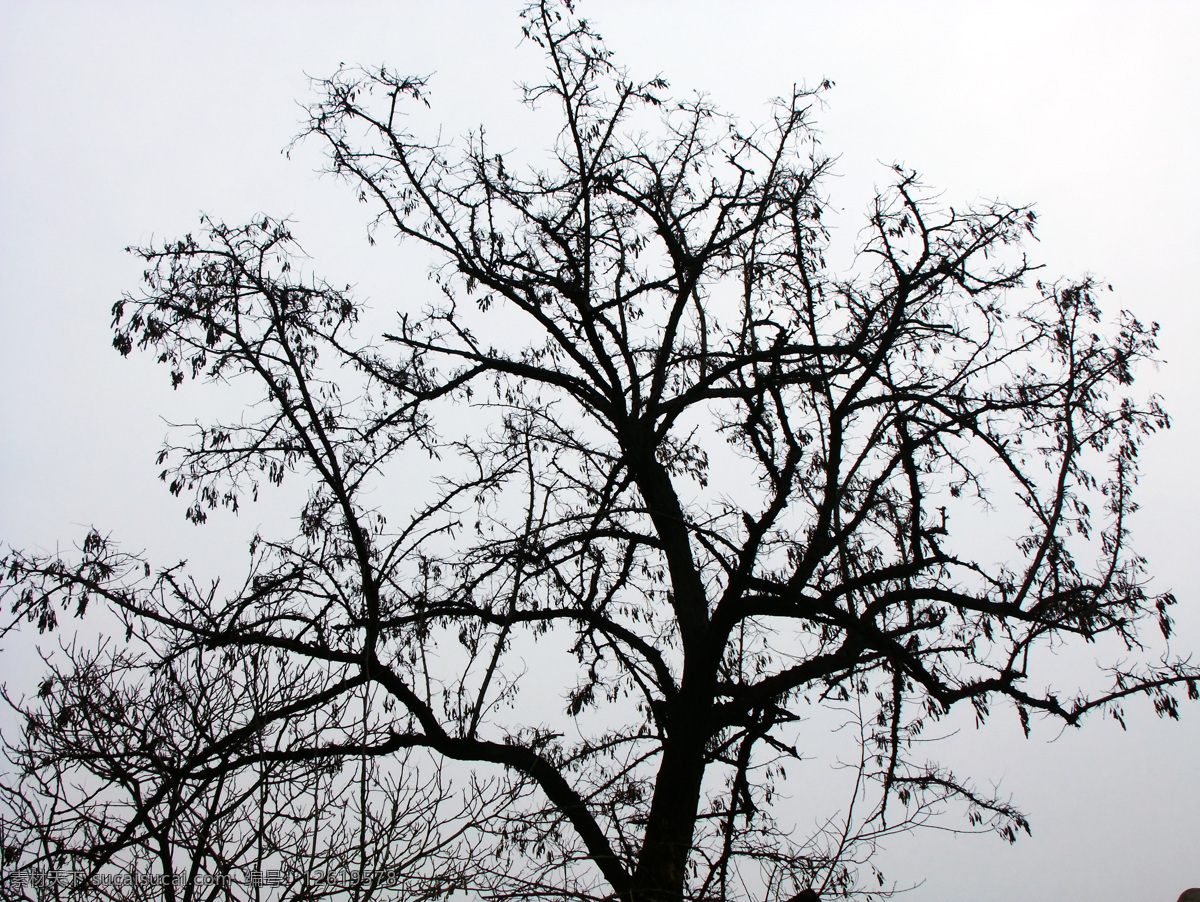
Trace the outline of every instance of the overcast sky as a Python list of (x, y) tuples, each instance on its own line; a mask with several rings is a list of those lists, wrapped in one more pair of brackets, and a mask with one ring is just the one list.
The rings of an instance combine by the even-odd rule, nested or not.
[[(415, 2), (88, 2), (0, 0), (0, 542), (31, 548), (69, 547), (93, 523), (135, 546), (198, 564), (229, 549), (229, 532), (191, 528), (155, 476), (153, 461), (167, 420), (194, 417), (195, 393), (172, 393), (147, 359), (122, 360), (109, 346), (109, 308), (124, 290), (136, 290), (141, 268), (121, 248), (193, 229), (200, 210), (236, 224), (259, 212), (292, 217), (315, 270), (334, 283), (353, 282), (378, 310), (420, 303), (428, 289), (419, 265), (387, 246), (367, 248), (363, 228), (369, 213), (343, 184), (316, 175), (318, 148), (301, 146), (290, 160), (280, 153), (298, 129), (310, 76), (330, 74), (343, 60), (433, 76), (433, 103), (448, 138), (486, 122), (494, 146), (526, 149), (514, 82), (536, 77), (541, 59), (518, 41), (517, 1), (442, 2), (435, 11)], [(1163, 369), (1143, 374), (1146, 387), (1162, 394), (1176, 424), (1146, 449), (1135, 536), (1160, 589), (1173, 588), (1180, 598), (1177, 649), (1200, 649), (1200, 317), (1196, 267), (1200, 259), (1200, 3), (938, 3), (732, 2), (593, 0), (582, 7), (635, 77), (666, 76), (678, 94), (701, 89), (718, 105), (749, 120), (766, 118), (769, 98), (828, 77), (837, 83), (816, 119), (826, 151), (840, 158), (826, 191), (840, 211), (834, 242), (852, 248), (874, 186), (886, 184), (892, 161), (914, 167), (954, 205), (987, 198), (1037, 203), (1041, 241), (1030, 249), (1049, 277), (1093, 275), (1114, 287), (1108, 302), (1162, 324)], [(1011, 849), (995, 838), (926, 834), (895, 842), (881, 857), (884, 873), (902, 885), (926, 881), (904, 898), (917, 902), (1060, 899), (1173, 901), (1182, 889), (1200, 882), (1200, 705), (1192, 704), (1180, 725), (1131, 710), (1129, 733), (1101, 720), (1064, 735), (1043, 728), (1024, 741), (1013, 717), (954, 738), (953, 763), (986, 784), (997, 781), (1031, 814), (1034, 834)], [(0, 679), (19, 682), (18, 654), (0, 662)], [(253, 530), (263, 513), (251, 511), (231, 531)]]

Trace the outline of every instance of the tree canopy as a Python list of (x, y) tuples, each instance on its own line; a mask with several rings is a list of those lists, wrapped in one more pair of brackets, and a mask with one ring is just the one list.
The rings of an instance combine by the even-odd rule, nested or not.
[[(850, 275), (827, 267), (824, 181), (831, 167), (812, 134), (812, 108), (829, 83), (782, 97), (766, 125), (748, 128), (699, 96), (675, 100), (663, 78), (635, 81), (570, 5), (541, 0), (523, 12), (524, 36), (546, 56), (545, 80), (524, 88), (524, 102), (560, 123), (551, 153), (539, 163), (490, 146), (482, 129), (453, 145), (408, 133), (406, 108), (426, 100), (426, 81), (384, 69), (345, 69), (319, 82), (303, 139), (323, 143), (331, 169), (377, 211), (371, 239), (409, 241), (433, 255), (432, 281), (373, 335), (357, 297), (303, 272), (291, 224), (268, 216), (239, 226), (208, 218), (194, 235), (133, 251), (146, 262), (144, 289), (113, 306), (114, 347), (153, 354), (176, 386), (190, 380), (245, 385), (252, 402), (224, 419), (175, 430), (159, 458), (162, 478), (198, 525), (286, 480), (305, 487), (295, 532), (255, 536), (240, 586), (201, 582), (182, 564), (157, 565), (93, 530), (72, 557), (7, 552), (2, 585), (16, 628), (58, 629), (60, 615), (103, 604), (125, 629), (95, 648), (67, 646), (33, 699), (10, 699), (25, 718), (2, 789), (5, 861), (18, 866), (79, 866), (95, 892), (173, 898), (252, 898), (254, 879), (205, 884), (201, 875), (276, 873), (290, 898), (438, 898), (460, 889), (494, 899), (783, 900), (869, 893), (874, 844), (958, 804), (967, 823), (1013, 839), (1029, 825), (1021, 810), (929, 759), (922, 731), (960, 706), (985, 719), (997, 705), (1071, 725), (1137, 695), (1176, 718), (1180, 690), (1196, 699), (1200, 667), (1148, 651), (1150, 632), (1170, 636), (1170, 593), (1153, 594), (1128, 532), (1140, 443), (1169, 420), (1157, 400), (1133, 393), (1137, 365), (1154, 359), (1156, 326), (1101, 313), (1097, 283), (1039, 280), (1021, 248), (1036, 226), (1033, 209), (1000, 203), (948, 206), (903, 166), (875, 201)], [(803, 811), (804, 762), (831, 724), (853, 735), (850, 792), (839, 811)], [(1075, 641), (1114, 653), (1103, 690), (1052, 684), (1045, 653)], [(100, 880), (109, 868), (182, 873), (187, 879), (133, 889)], [(980, 544), (973, 522), (1005, 524)]]

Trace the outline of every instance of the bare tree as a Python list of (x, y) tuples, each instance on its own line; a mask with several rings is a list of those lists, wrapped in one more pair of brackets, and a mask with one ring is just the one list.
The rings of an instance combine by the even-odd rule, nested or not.
[[(257, 899), (274, 887), (297, 899), (365, 900), (385, 887), (404, 899), (438, 899), (464, 882), (473, 843), (468, 835), (486, 805), (495, 804), (495, 786), (480, 786), (464, 800), (457, 800), (436, 766), (417, 767), (421, 754), (410, 751), (386, 763), (354, 742), (370, 709), (368, 687), (329, 694), (314, 683), (315, 670), (299, 671), (270, 649), (181, 650), (128, 640), (120, 647), (108, 639), (97, 649), (65, 648), (66, 666), (53, 660), (32, 705), (5, 699), (24, 717), (23, 741), (6, 749), (16, 776), (0, 785), (6, 865), (29, 861), (3, 884), (3, 899), (76, 899), (84, 889), (88, 898), (149, 900)], [(313, 706), (313, 695), (326, 697), (326, 706)]]
[[(913, 741), (930, 722), (965, 704), (983, 721), (997, 702), (1069, 725), (1139, 694), (1173, 718), (1181, 685), (1195, 699), (1198, 667), (1141, 653), (1147, 620), (1169, 635), (1171, 595), (1149, 596), (1144, 561), (1129, 548), (1128, 524), (1142, 438), (1169, 423), (1158, 403), (1129, 394), (1136, 365), (1155, 356), (1155, 330), (1128, 314), (1103, 322), (1094, 283), (1034, 283), (1020, 241), (1034, 230), (1033, 210), (1001, 204), (947, 209), (905, 168), (876, 200), (852, 278), (826, 268), (821, 180), (829, 168), (810, 132), (810, 109), (828, 84), (781, 99), (768, 125), (748, 130), (701, 98), (669, 100), (663, 80), (632, 81), (572, 7), (543, 0), (524, 11), (524, 34), (546, 54), (546, 79), (523, 90), (529, 107), (550, 108), (561, 124), (551, 161), (540, 169), (494, 151), (479, 131), (457, 147), (407, 134), (404, 106), (425, 100), (425, 82), (383, 70), (345, 70), (320, 83), (306, 134), (327, 144), (331, 168), (380, 210), (374, 228), (431, 251), (438, 297), (371, 340), (355, 332), (361, 308), (348, 292), (299, 274), (289, 225), (269, 218), (239, 228), (206, 221), (201, 234), (145, 250), (146, 290), (113, 308), (116, 349), (151, 351), (179, 384), (188, 379), (255, 384), (260, 399), (229, 421), (178, 433), (160, 457), (163, 477), (197, 523), (288, 477), (309, 486), (295, 537), (254, 540), (246, 582), (235, 592), (201, 587), (176, 566), (158, 569), (94, 531), (72, 560), (8, 553), (4, 586), (16, 618), (53, 629), (60, 611), (103, 600), (146, 649), (134, 661), (118, 642), (69, 658), (40, 699), (17, 703), (30, 725), (10, 756), (37, 809), (16, 821), (36, 843), (11, 852), (21, 862), (83, 855), (94, 870), (128, 848), (150, 856), (167, 836), (201, 866), (247, 856), (246, 835), (222, 833), (259, 791), (270, 795), (277, 851), (302, 860), (324, 803), (339, 775), (358, 773), (360, 821), (380, 816), (368, 797), (421, 799), (427, 831), (398, 853), (421, 892), (466, 888), (494, 899), (781, 900), (868, 893), (861, 873), (880, 837), (924, 823), (948, 802), (961, 802), (968, 824), (1012, 839), (1029, 825), (1022, 812), (919, 754)], [(854, 730), (850, 799), (815, 822), (775, 802), (829, 722)], [(1045, 686), (1044, 651), (1068, 641), (1096, 642), (1119, 655), (1101, 690)], [(405, 756), (421, 753), (471, 775), (454, 804), (441, 782), (406, 782)], [(161, 703), (173, 714), (154, 729), (171, 754), (146, 753), (140, 711), (176, 684), (187, 688)], [(961, 528), (984, 511), (1013, 527), (981, 556)], [(67, 771), (93, 761), (86, 790), (68, 785)], [(106, 717), (80, 734), (44, 724)], [(370, 825), (386, 848), (400, 821)], [(77, 820), (90, 845), (63, 840)], [(120, 790), (124, 807), (96, 807)]]

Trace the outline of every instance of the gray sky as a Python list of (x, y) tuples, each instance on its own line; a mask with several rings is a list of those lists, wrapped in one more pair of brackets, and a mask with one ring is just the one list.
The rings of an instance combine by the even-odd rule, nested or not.
[[(273, 513), (271, 504), (245, 512), (236, 524), (198, 530), (183, 522), (182, 507), (156, 480), (153, 461), (168, 419), (194, 418), (203, 393), (173, 392), (146, 358), (123, 361), (108, 346), (109, 308), (124, 290), (136, 290), (141, 268), (121, 248), (193, 229), (200, 210), (235, 224), (259, 212), (291, 216), (316, 271), (334, 283), (350, 282), (381, 311), (422, 300), (429, 290), (419, 264), (386, 245), (368, 249), (363, 228), (369, 213), (344, 185), (316, 176), (317, 147), (302, 147), (289, 160), (280, 152), (297, 130), (309, 75), (327, 75), (340, 63), (384, 63), (404, 73), (433, 74), (434, 113), (450, 138), (484, 122), (496, 147), (523, 146), (514, 82), (536, 77), (541, 59), (518, 43), (517, 2), (444, 2), (431, 11), (414, 2), (85, 2), (0, 0), (0, 526), (0, 541), (28, 548), (70, 546), (90, 523), (158, 556), (218, 559)], [(826, 190), (841, 211), (834, 242), (851, 248), (875, 185), (885, 185), (892, 161), (914, 167), (954, 205), (985, 198), (1037, 203), (1041, 241), (1029, 249), (1049, 277), (1092, 274), (1115, 287), (1109, 302), (1162, 324), (1163, 369), (1144, 373), (1144, 385), (1162, 394), (1176, 426), (1149, 441), (1134, 536), (1157, 581), (1180, 595), (1177, 648), (1200, 650), (1200, 466), (1200, 306), (1195, 279), (1200, 201), (1200, 3), (876, 3), (593, 0), (582, 7), (635, 77), (664, 73), (678, 95), (697, 89), (749, 121), (767, 117), (767, 99), (829, 76), (837, 85), (817, 119), (825, 149), (840, 159)], [(914, 902), (1030, 899), (1165, 900), (1200, 882), (1200, 705), (1190, 705), (1182, 724), (1162, 723), (1141, 707), (1130, 712), (1130, 733), (1100, 720), (1064, 735), (1044, 727), (1024, 741), (1014, 719), (998, 716), (982, 731), (967, 729), (950, 741), (949, 763), (1008, 790), (1032, 816), (1034, 835), (1009, 848), (995, 838), (925, 834), (895, 842), (880, 858), (886, 876), (902, 885), (927, 881), (906, 897)], [(12, 654), (0, 666), (0, 679), (19, 681)]]

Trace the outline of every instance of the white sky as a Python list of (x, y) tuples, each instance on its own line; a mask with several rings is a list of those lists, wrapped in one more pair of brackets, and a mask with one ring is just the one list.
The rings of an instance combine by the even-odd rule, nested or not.
[[(335, 283), (353, 281), (378, 310), (421, 301), (429, 290), (420, 267), (385, 244), (367, 249), (363, 225), (368, 215), (344, 185), (315, 177), (316, 147), (302, 147), (289, 162), (280, 152), (298, 128), (309, 75), (327, 75), (340, 63), (384, 63), (404, 73), (433, 73), (434, 111), (449, 138), (483, 122), (498, 147), (524, 147), (514, 81), (536, 77), (539, 57), (517, 43), (516, 2), (444, 2), (432, 11), (415, 2), (89, 2), (0, 0), (0, 541), (27, 548), (69, 545), (91, 523), (161, 557), (218, 558), (271, 513), (269, 505), (199, 531), (183, 522), (182, 508), (155, 479), (154, 459), (168, 419), (194, 417), (195, 393), (171, 393), (147, 358), (123, 361), (108, 346), (109, 308), (124, 290), (136, 290), (141, 268), (120, 249), (193, 229), (201, 209), (234, 224), (261, 211), (294, 217), (314, 270)], [(1195, 273), (1200, 235), (1200, 3), (870, 3), (593, 0), (582, 7), (635, 76), (666, 75), (678, 95), (696, 88), (747, 120), (766, 118), (766, 99), (829, 76), (838, 84), (818, 118), (826, 150), (841, 158), (826, 190), (845, 212), (835, 242), (852, 245), (874, 185), (886, 183), (891, 161), (913, 166), (954, 205), (985, 198), (1038, 203), (1041, 242), (1030, 249), (1050, 278), (1091, 273), (1115, 286), (1115, 303), (1163, 325), (1162, 354), (1169, 364), (1143, 382), (1162, 394), (1177, 425), (1147, 447), (1134, 540), (1159, 581), (1180, 595), (1178, 647), (1200, 650), (1200, 472), (1194, 449), (1200, 446), (1200, 304)], [(902, 885), (927, 881), (906, 897), (914, 902), (1030, 899), (1171, 900), (1200, 880), (1200, 706), (1189, 705), (1182, 725), (1131, 710), (1129, 734), (1107, 721), (1064, 735), (1043, 728), (1026, 742), (1011, 717), (954, 739), (952, 763), (1008, 790), (1032, 816), (1034, 836), (1010, 848), (995, 838), (925, 834), (893, 844), (880, 858), (885, 874)], [(27, 674), (9, 649), (0, 678), (19, 683)]]

